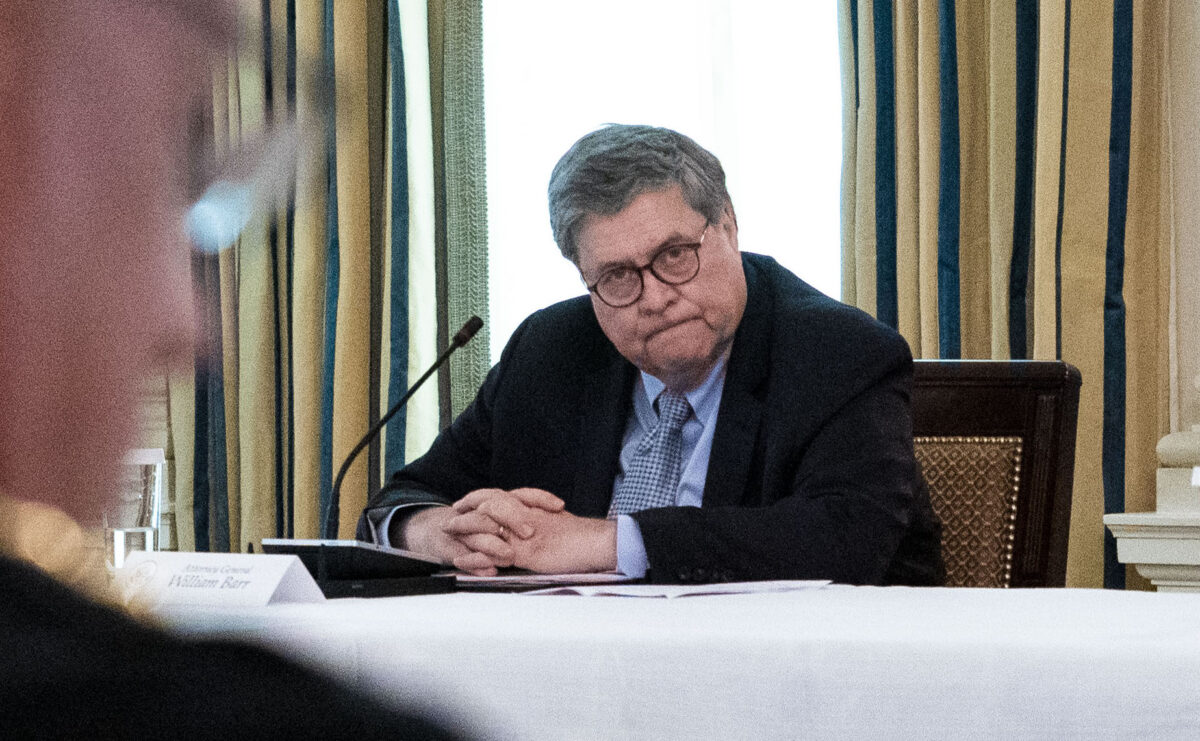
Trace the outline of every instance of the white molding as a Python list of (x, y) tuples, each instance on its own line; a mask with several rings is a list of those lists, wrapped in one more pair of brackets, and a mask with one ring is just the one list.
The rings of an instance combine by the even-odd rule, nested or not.
[(1117, 540), (1117, 557), (1120, 562), (1134, 565), (1139, 574), (1150, 580), (1159, 591), (1186, 592), (1200, 592), (1200, 513), (1186, 514), (1176, 512), (1168, 514), (1148, 512), (1104, 515), (1104, 522)]

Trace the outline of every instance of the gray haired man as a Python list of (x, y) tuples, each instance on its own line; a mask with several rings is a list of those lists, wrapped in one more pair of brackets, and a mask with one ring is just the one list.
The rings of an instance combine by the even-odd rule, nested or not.
[(864, 314), (819, 293), (768, 257), (740, 252), (736, 217), (719, 160), (687, 137), (662, 127), (612, 125), (588, 134), (571, 147), (553, 170), (549, 190), (551, 224), (560, 250), (577, 268), (589, 294), (537, 311), (519, 327), (473, 402), (419, 459), (399, 470), (370, 503), (360, 523), (360, 536), (431, 554), (479, 575), (512, 565), (541, 572), (619, 571), (660, 582), (696, 582), (818, 577), (853, 584), (937, 584), (943, 579), (939, 529), (913, 457), (909, 400), (912, 356), (900, 335)]

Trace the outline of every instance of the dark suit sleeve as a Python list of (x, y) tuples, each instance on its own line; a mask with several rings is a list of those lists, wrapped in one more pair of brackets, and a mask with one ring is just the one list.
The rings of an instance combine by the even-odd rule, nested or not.
[[(872, 361), (854, 372), (839, 397), (820, 377), (793, 380), (799, 392), (777, 387), (766, 399), (758, 458), (750, 464), (755, 476), (747, 495), (752, 501), (737, 506), (661, 508), (635, 514), (645, 542), (654, 582), (730, 581), (764, 579), (824, 579), (851, 584), (879, 584), (909, 581), (935, 583), (940, 562), (936, 541), (928, 545), (934, 552), (914, 555), (917, 569), (927, 564), (929, 575), (902, 575), (913, 532), (927, 529), (928, 505), (918, 502), (923, 491), (913, 456), (910, 401), (911, 357), (900, 337), (871, 349)], [(811, 430), (798, 420), (817, 408), (817, 421)], [(709, 466), (710, 479), (721, 476), (720, 461)], [(826, 409), (820, 404), (840, 399)]]

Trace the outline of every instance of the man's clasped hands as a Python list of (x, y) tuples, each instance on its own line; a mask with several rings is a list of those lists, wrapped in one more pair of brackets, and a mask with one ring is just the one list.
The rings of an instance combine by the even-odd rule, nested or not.
[(435, 506), (423, 509), (409, 516), (402, 525), (402, 543), (405, 548), (437, 557), (463, 571), (480, 576), (494, 576), (499, 568), (516, 567), (543, 573), (582, 573), (616, 569), (616, 520), (578, 517), (566, 511), (564, 501), (548, 491), (534, 488), (507, 490), (486, 488), (472, 491), (449, 507)]

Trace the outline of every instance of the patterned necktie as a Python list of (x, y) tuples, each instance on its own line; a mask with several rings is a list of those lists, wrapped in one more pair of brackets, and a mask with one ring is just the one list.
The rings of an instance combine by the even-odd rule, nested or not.
[(650, 508), (674, 505), (681, 472), (682, 428), (691, 413), (691, 408), (685, 396), (672, 391), (665, 391), (658, 397), (659, 423), (641, 440), (610, 506), (609, 517), (626, 514)]

